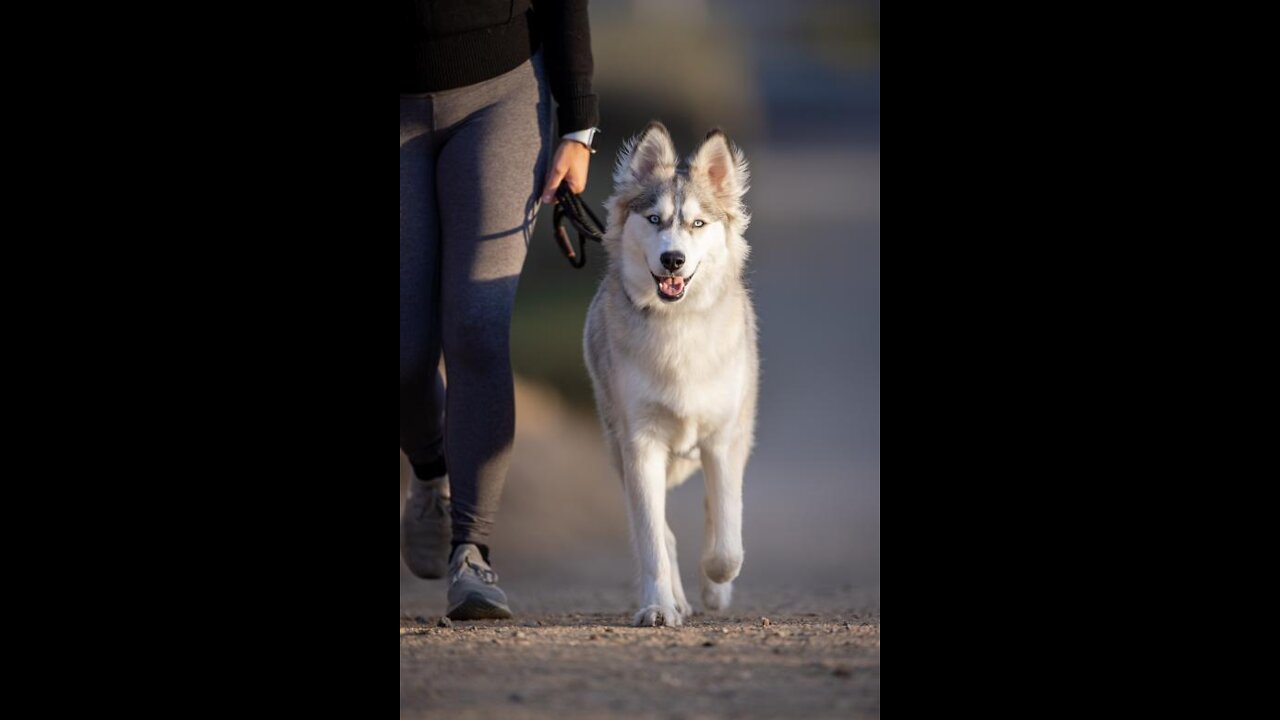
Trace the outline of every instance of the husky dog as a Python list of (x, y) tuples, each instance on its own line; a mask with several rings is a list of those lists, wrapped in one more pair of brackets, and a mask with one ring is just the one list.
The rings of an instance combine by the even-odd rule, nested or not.
[(614, 193), (606, 202), (608, 220), (603, 242), (608, 258), (608, 268), (588, 310), (584, 333), (584, 352), (606, 441), (624, 486), (634, 549), (639, 559), (641, 598), (635, 626), (680, 625), (692, 611), (679, 576), (675, 539), (665, 516), (666, 493), (701, 467), (705, 480), (705, 526), (699, 586), (704, 606), (711, 611), (726, 608), (744, 559), (741, 522), (743, 473), (753, 445), (759, 369), (756, 316), (743, 276), (749, 248), (742, 236), (751, 219), (741, 200), (747, 189), (748, 167), (742, 152), (717, 129), (711, 131), (685, 165), (680, 165), (670, 135), (661, 123), (653, 122), (621, 150), (614, 172)]

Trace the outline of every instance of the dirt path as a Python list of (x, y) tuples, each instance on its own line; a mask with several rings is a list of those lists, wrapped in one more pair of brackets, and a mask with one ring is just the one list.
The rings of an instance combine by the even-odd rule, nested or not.
[[(731, 609), (724, 615), (695, 615), (683, 628), (631, 628), (629, 622), (636, 600), (632, 587), (634, 568), (619, 482), (608, 469), (594, 420), (570, 412), (552, 394), (522, 381), (517, 383), (517, 441), (491, 557), (517, 618), (504, 622), (457, 623), (449, 629), (435, 626), (445, 609), (444, 582), (417, 580), (400, 564), (400, 718), (504, 720), (508, 718), (878, 718), (880, 701), (880, 621), (878, 540), (873, 567), (858, 561), (857, 546), (840, 534), (858, 519), (845, 512), (802, 516), (783, 509), (789, 493), (809, 507), (849, 507), (848, 498), (792, 475), (784, 492), (757, 480), (748, 510), (758, 510), (745, 526), (747, 556)], [(668, 510), (681, 545), (680, 562), (686, 587), (696, 588), (697, 552), (701, 529), (701, 481), (672, 493)], [(788, 523), (771, 523), (767, 509), (787, 513)], [(402, 455), (402, 501), (407, 469)]]
[(436, 627), (436, 617), (401, 618), (400, 696), (401, 718), (687, 718), (733, 717), (878, 718), (880, 703), (880, 618), (878, 609), (848, 610), (843, 612), (760, 615), (696, 616), (682, 628), (631, 628), (620, 613), (535, 614), (512, 621), (484, 621)]

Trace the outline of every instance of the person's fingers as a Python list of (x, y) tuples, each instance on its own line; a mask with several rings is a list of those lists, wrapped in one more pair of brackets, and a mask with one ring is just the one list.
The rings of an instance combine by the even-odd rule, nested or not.
[(568, 166), (569, 166), (565, 179), (574, 193), (582, 193), (585, 189), (588, 175), (590, 155), (588, 150), (583, 146), (579, 146), (571, 149)]
[(541, 201), (548, 204), (556, 202), (555, 194), (562, 182), (566, 184), (573, 193), (580, 193), (585, 190), (590, 158), (589, 150), (580, 143), (573, 141), (565, 141), (558, 146), (547, 176), (547, 181), (542, 193)]
[(563, 171), (559, 171), (553, 170), (548, 177), (547, 183), (543, 191), (541, 201), (545, 204), (550, 204), (556, 202), (555, 193), (561, 182), (564, 175)]
[(547, 176), (547, 181), (543, 191), (541, 201), (547, 204), (555, 202), (555, 193), (561, 183), (564, 179), (569, 169), (568, 165), (562, 158), (558, 152), (555, 160)]

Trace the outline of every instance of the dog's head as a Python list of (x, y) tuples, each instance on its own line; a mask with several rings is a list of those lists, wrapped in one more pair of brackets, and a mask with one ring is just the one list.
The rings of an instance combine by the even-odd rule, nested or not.
[(712, 130), (683, 167), (679, 163), (674, 145), (666, 128), (656, 121), (626, 143), (618, 158), (614, 173), (614, 194), (606, 203), (609, 221), (604, 241), (613, 271), (618, 273), (628, 295), (638, 307), (664, 309), (708, 307), (728, 282), (737, 281), (744, 269), (749, 249), (742, 235), (751, 220), (741, 198), (748, 188), (749, 171), (744, 155), (719, 129)]

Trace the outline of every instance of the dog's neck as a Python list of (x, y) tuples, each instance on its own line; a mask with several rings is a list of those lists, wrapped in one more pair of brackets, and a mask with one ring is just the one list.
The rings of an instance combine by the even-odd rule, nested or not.
[(651, 314), (651, 308), (646, 305), (641, 305), (637, 304), (626, 289), (626, 284), (621, 278), (615, 277), (614, 279), (623, 295), (627, 299), (627, 303), (629, 307), (643, 315), (647, 316)]

